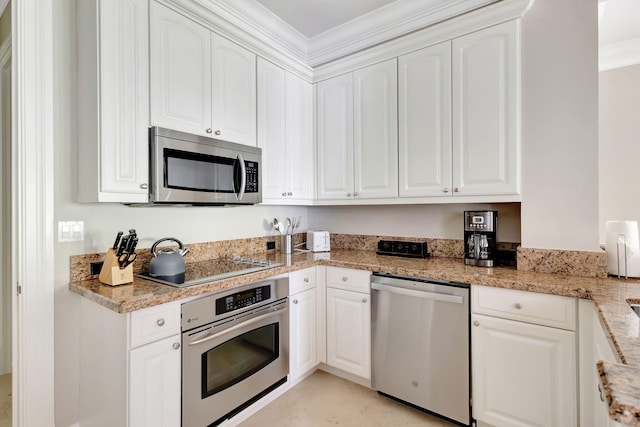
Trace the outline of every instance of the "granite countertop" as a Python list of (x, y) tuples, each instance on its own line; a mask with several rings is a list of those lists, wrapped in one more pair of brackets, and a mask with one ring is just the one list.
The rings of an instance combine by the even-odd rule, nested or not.
[(640, 318), (628, 307), (628, 302), (640, 302), (640, 282), (636, 280), (619, 280), (611, 278), (596, 278), (521, 271), (511, 267), (486, 268), (466, 266), (460, 259), (445, 258), (412, 259), (376, 255), (373, 251), (335, 250), (328, 254), (303, 253), (290, 255), (271, 254), (267, 258), (284, 264), (280, 267), (186, 288), (178, 288), (135, 277), (135, 283), (113, 287), (100, 284), (96, 279), (69, 283), (70, 290), (116, 312), (125, 313), (169, 302), (214, 292), (239, 285), (317, 265), (327, 265), (418, 277), (446, 280), (479, 285), (590, 299), (594, 302), (603, 325), (622, 363), (600, 362), (598, 366), (612, 418), (626, 425), (640, 426), (640, 381), (635, 380), (640, 378)]

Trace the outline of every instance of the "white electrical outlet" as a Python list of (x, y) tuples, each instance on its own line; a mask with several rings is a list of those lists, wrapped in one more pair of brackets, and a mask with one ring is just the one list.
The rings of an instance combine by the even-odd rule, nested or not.
[(58, 242), (65, 242), (84, 241), (84, 221), (58, 221)]

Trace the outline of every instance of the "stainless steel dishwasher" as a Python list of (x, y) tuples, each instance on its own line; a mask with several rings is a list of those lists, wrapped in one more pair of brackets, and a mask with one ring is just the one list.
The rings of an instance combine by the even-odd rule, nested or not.
[(408, 403), (466, 426), (470, 426), (470, 382), (469, 285), (375, 273), (371, 278), (372, 324), (372, 387), (382, 394)]

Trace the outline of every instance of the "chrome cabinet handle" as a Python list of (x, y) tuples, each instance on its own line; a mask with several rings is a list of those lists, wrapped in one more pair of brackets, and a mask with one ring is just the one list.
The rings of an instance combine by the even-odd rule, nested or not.
[(146, 183), (142, 183), (141, 185), (140, 183), (140, 188), (142, 189), (146, 189), (144, 190), (148, 189), (148, 184)]
[(367, 298), (362, 298), (362, 302), (365, 303), (367, 302)]
[(351, 197), (351, 193), (347, 193), (346, 197), (347, 195), (347, 197)]
[(288, 192), (287, 194), (288, 196), (292, 196), (292, 192)]
[(342, 276), (342, 281), (344, 282), (348, 281), (348, 279), (345, 275), (343, 278)]
[(161, 318), (157, 320), (156, 324), (160, 327), (164, 326), (165, 324), (165, 320)]
[(601, 383), (598, 383), (598, 388), (600, 399), (603, 403), (605, 401), (602, 388), (601, 385)]
[(449, 188), (445, 187), (443, 190), (444, 193), (448, 193), (449, 192)]
[(286, 197), (287, 195), (286, 191), (285, 193), (284, 191), (282, 194), (283, 197)]
[(298, 300), (296, 299), (295, 298), (292, 302), (294, 303), (292, 304), (298, 304)]
[(206, 134), (207, 133), (211, 134), (212, 133), (212, 129), (211, 128), (207, 128), (206, 130)]
[(219, 130), (217, 130), (213, 133), (216, 135), (221, 135), (221, 131)]
[(480, 322), (476, 320), (473, 322), (474, 327), (475, 326), (479, 326), (480, 324)]
[(177, 350), (181, 347), (180, 343), (176, 343), (178, 342), (175, 343), (172, 345), (173, 349)]
[(456, 193), (460, 191), (459, 188), (455, 187), (457, 188), (454, 188), (454, 192), (456, 192)]
[(307, 277), (306, 277), (303, 279), (305, 283), (308, 283), (309, 282), (309, 278)]
[(519, 303), (515, 303), (514, 307), (517, 309), (522, 309), (522, 305)]

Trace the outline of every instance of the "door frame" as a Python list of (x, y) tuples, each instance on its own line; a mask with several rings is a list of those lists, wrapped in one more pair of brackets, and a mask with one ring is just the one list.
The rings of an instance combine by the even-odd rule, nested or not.
[(13, 426), (54, 426), (54, 222), (53, 99), (53, 30), (53, 0), (13, 0), (11, 9), (12, 67), (12, 256), (13, 341), (12, 345), (13, 359)]
[(11, 308), (12, 304), (11, 279), (11, 270), (10, 266), (11, 260), (11, 216), (10, 212), (11, 206), (10, 192), (11, 178), (11, 139), (10, 127), (11, 113), (10, 101), (11, 81), (11, 38), (9, 37), (0, 47), (0, 138), (2, 149), (1, 161), (2, 175), (0, 181), (2, 189), (3, 199), (0, 205), (2, 210), (0, 215), (3, 219), (2, 224), (2, 239), (0, 252), (1, 256), (2, 273), (0, 295), (0, 341), (0, 374), (11, 372), (11, 343), (12, 329)]

